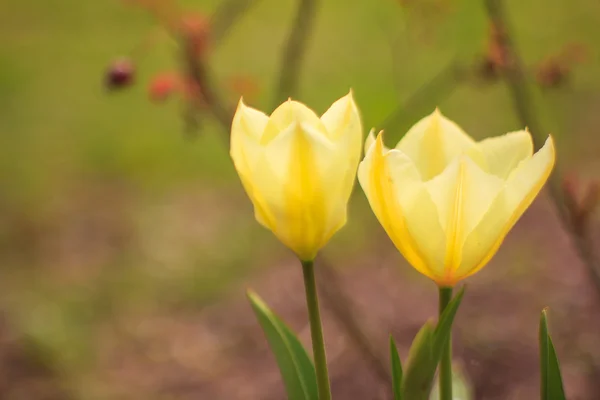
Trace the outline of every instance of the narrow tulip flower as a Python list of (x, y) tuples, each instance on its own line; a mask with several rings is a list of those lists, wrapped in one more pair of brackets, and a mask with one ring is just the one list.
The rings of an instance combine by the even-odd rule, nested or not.
[(254, 206), (256, 220), (275, 234), (279, 240), (296, 253), (302, 265), (319, 400), (331, 400), (331, 394), (313, 261), (317, 253), (346, 222), (347, 207), (361, 153), (362, 129), (357, 108), (350, 93), (337, 101), (320, 118), (310, 109), (301, 103), (289, 100), (277, 108), (270, 117), (257, 110), (248, 107), (240, 100), (232, 125), (230, 153), (243, 185)]
[(351, 93), (334, 103), (320, 118), (310, 109), (300, 102), (289, 100), (278, 107), (270, 117), (259, 111), (247, 106), (240, 100), (232, 125), (230, 154), (246, 191), (254, 206), (256, 219), (264, 226), (272, 231), (280, 241), (297, 254), (302, 261), (312, 261), (317, 253), (346, 222), (347, 204), (351, 193), (360, 156), (362, 141), (362, 128), (359, 114)]
[(413, 126), (393, 150), (385, 148), (381, 132), (375, 139), (372, 131), (367, 140), (365, 157), (359, 167), (358, 178), (375, 214), (395, 245), (413, 267), (436, 282), (441, 287), (452, 287), (459, 281), (475, 273), (487, 264), (497, 251), (505, 237), (537, 195), (550, 175), (555, 159), (554, 142), (550, 136), (543, 147), (534, 155), (531, 135), (526, 131), (519, 131), (477, 142), (437, 110)]

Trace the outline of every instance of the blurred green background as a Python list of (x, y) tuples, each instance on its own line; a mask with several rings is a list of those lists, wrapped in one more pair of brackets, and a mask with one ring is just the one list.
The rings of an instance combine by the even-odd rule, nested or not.
[[(151, 101), (147, 87), (157, 73), (182, 69), (176, 43), (145, 8), (117, 0), (77, 1), (2, 0), (0, 10), (0, 399), (282, 399), (276, 367), (242, 297), (246, 286), (264, 289), (265, 298), (300, 330), (304, 327), (301, 297), (292, 256), (257, 223), (232, 166), (224, 138), (227, 133), (205, 110), (198, 111), (200, 127), (193, 139), (185, 135), (184, 113), (189, 105), (176, 94), (166, 102)], [(299, 99), (320, 113), (352, 87), (366, 128), (386, 126), (388, 145), (398, 140), (406, 128), (437, 107), (478, 139), (520, 129), (507, 88), (498, 78), (484, 76), (480, 70), (489, 40), (489, 26), (482, 1), (456, 13), (458, 0), (329, 0), (318, 3), (315, 24), (301, 72)], [(494, 263), (473, 281), (474, 292), (497, 291), (477, 303), (465, 321), (461, 357), (477, 359), (470, 372), (484, 364), (504, 378), (498, 383), (485, 376), (472, 376), (481, 399), (526, 399), (537, 378), (534, 363), (525, 383), (503, 373), (501, 365), (477, 355), (506, 345), (525, 359), (535, 360), (535, 325), (540, 306), (553, 303), (569, 338), (576, 329), (581, 355), (566, 341), (566, 387), (582, 399), (598, 399), (599, 392), (589, 388), (598, 364), (586, 345), (600, 341), (591, 321), (582, 327), (566, 318), (574, 312), (582, 318), (598, 319), (598, 299), (547, 201), (542, 198), (519, 226)], [(517, 1), (506, 1), (517, 46), (527, 67), (544, 127), (555, 136), (562, 166), (585, 181), (598, 179), (600, 108), (600, 4), (597, 0)], [(434, 287), (405, 266), (372, 216), (360, 189), (352, 199), (350, 224), (336, 236), (325, 252), (340, 268), (348, 292), (358, 304), (358, 319), (378, 332), (395, 331), (406, 346), (421, 322), (434, 313)], [(210, 48), (208, 59), (217, 86), (232, 105), (242, 93), (230, 84), (241, 76), (255, 88), (249, 104), (270, 113), (284, 44), (294, 17), (296, 1), (239, 1), (249, 8)], [(131, 57), (136, 73), (132, 87), (110, 92), (103, 84), (108, 64), (119, 56)], [(527, 329), (531, 341), (516, 349), (510, 341), (484, 339), (497, 324), (527, 308), (510, 333), (516, 335)], [(456, 60), (468, 70), (469, 78), (449, 88), (422, 89)], [(210, 15), (222, 2), (191, 0), (179, 3), (181, 12)], [(333, 390), (341, 393), (356, 378), (339, 362)], [(562, 80), (554, 87), (543, 87), (544, 65), (560, 66)], [(345, 338), (342, 326), (332, 322), (331, 342)], [(372, 389), (373, 398), (385, 398), (376, 380), (361, 384)], [(384, 297), (389, 283), (394, 300)], [(385, 355), (385, 339), (377, 343)], [(512, 384), (519, 390), (499, 390)], [(223, 333), (237, 332), (235, 340)]]

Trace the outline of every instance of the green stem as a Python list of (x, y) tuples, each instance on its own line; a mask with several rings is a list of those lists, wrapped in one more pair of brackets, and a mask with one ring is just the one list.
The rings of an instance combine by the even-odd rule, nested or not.
[(319, 400), (331, 400), (330, 386), (326, 358), (326, 354), (319, 308), (319, 305), (314, 272), (314, 265), (313, 261), (302, 261), (305, 290), (311, 333), (314, 360), (316, 372), (319, 396)]
[[(452, 337), (450, 335), (446, 344), (443, 350), (440, 363), (439, 376), (440, 400), (452, 400), (453, 396), (452, 385)], [(452, 287), (439, 287), (439, 315), (441, 316), (450, 301), (452, 297)]]

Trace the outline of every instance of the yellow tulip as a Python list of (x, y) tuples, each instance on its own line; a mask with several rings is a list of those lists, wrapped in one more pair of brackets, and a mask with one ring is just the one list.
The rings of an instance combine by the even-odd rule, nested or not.
[(255, 216), (259, 223), (272, 231), (280, 241), (293, 251), (304, 261), (313, 260), (317, 253), (346, 222), (347, 206), (354, 182), (362, 145), (362, 130), (360, 117), (351, 93), (334, 103), (320, 118), (310, 109), (300, 102), (289, 100), (278, 107), (270, 117), (259, 111), (246, 106), (241, 99), (232, 123), (230, 153), (245, 190), (254, 206)]
[(372, 130), (365, 145), (366, 156), (359, 166), (358, 178), (376, 216), (395, 245), (413, 267), (436, 282), (441, 287), (452, 287), (459, 281), (479, 271), (494, 256), (507, 234), (535, 198), (550, 175), (555, 159), (554, 142), (550, 136), (543, 147), (534, 155), (531, 135), (526, 131), (520, 131), (476, 142), (459, 127), (437, 110), (413, 126), (393, 150), (387, 149), (383, 143), (382, 132), (375, 138)]

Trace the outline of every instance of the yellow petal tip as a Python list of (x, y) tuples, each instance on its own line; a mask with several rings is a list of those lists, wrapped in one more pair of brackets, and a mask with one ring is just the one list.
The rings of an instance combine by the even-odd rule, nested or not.
[(381, 153), (383, 153), (383, 150), (385, 147), (383, 140), (384, 132), (382, 129), (377, 135), (375, 141), (376, 149)]
[(364, 148), (365, 153), (367, 153), (370, 148), (374, 143), (376, 139), (375, 134), (375, 130), (373, 127), (369, 132), (365, 141)]
[(241, 96), (238, 102), (238, 103), (237, 107), (236, 112), (241, 109), (245, 107), (246, 106), (243, 99), (243, 96)]

